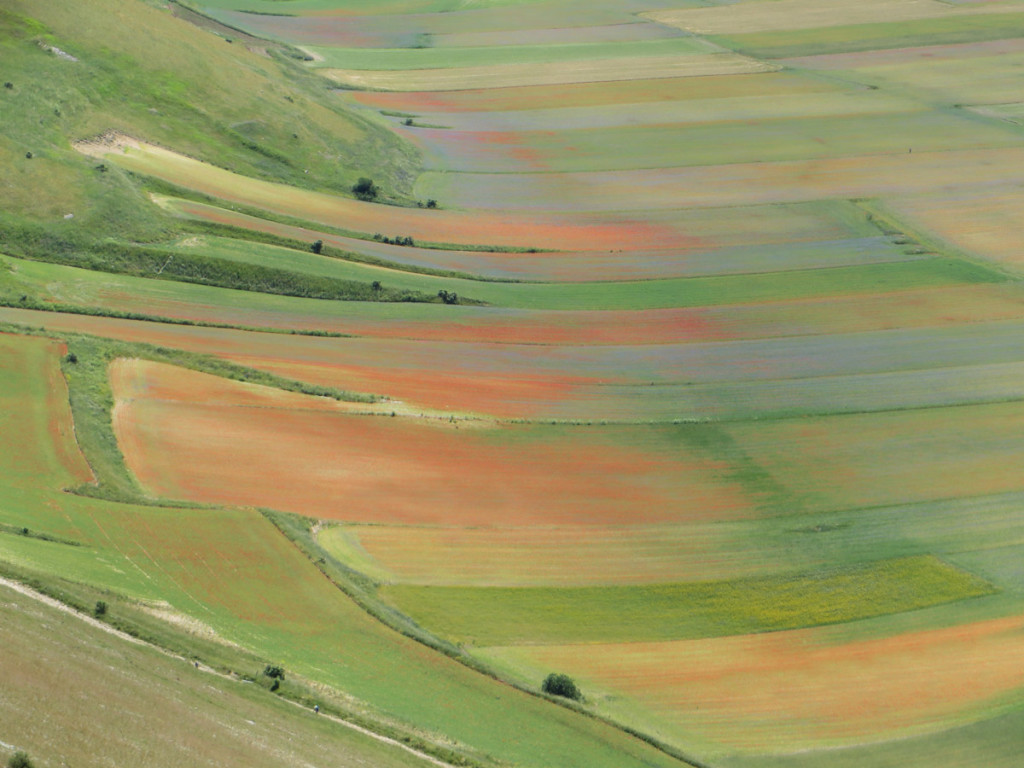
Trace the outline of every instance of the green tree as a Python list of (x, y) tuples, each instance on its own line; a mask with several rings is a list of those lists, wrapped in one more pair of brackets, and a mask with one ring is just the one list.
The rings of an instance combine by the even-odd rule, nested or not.
[(26, 752), (19, 750), (14, 753), (8, 760), (6, 764), (7, 768), (33, 768), (33, 764), (29, 756)]
[(352, 191), (358, 199), (366, 201), (371, 201), (376, 199), (380, 191), (371, 178), (365, 177), (360, 177), (357, 182), (352, 188)]
[(542, 684), (542, 690), (547, 694), (568, 698), (574, 700), (581, 700), (582, 696), (574, 681), (568, 675), (556, 673), (551, 673), (545, 679)]

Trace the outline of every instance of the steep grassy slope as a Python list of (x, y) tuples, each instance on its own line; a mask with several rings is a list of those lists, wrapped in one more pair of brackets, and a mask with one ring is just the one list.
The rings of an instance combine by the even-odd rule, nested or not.
[(116, 168), (91, 161), (72, 150), (70, 143), (114, 130), (142, 137), (254, 176), (346, 193), (358, 176), (371, 175), (386, 192), (400, 196), (408, 191), (415, 165), (414, 154), (374, 123), (341, 108), (323, 81), (304, 72), (286, 47), (259, 48), (229, 41), (174, 17), (166, 7), (114, 0), (38, 3), (14, 0), (0, 10), (0, 80), (11, 85), (0, 90), (0, 106), (5, 116), (0, 148), (0, 181), (6, 217), (23, 216), (49, 234), (73, 238), (111, 237), (154, 238), (171, 227), (131, 181)]

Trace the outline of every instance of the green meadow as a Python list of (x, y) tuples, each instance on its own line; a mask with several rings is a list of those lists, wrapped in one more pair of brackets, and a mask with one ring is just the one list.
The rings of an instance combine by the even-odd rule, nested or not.
[(553, 588), (481, 588), (390, 586), (382, 592), (404, 612), (452, 640), (481, 646), (538, 643), (552, 644), (672, 640), (742, 634), (854, 621), (872, 616), (914, 610), (933, 605), (992, 593), (992, 585), (933, 557), (913, 557), (811, 572), (731, 581), (623, 587)]

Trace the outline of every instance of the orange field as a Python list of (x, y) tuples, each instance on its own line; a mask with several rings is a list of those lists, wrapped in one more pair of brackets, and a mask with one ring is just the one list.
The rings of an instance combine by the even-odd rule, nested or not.
[(738, 748), (760, 751), (791, 750), (813, 741), (838, 744), (900, 732), (904, 734), (940, 729), (963, 720), (972, 707), (989, 704), (1024, 684), (1024, 617), (1016, 616), (945, 628), (910, 632), (889, 637), (835, 643), (831, 628), (814, 629), (679, 642), (589, 645), (584, 653), (579, 646), (539, 647), (514, 652), (540, 667), (570, 670), (602, 690), (632, 696), (643, 706), (669, 715), (679, 729)]
[(153, 363), (115, 365), (111, 381), (117, 400), (113, 423), (128, 466), (148, 492), (165, 497), (234, 505), (258, 505), (346, 521), (478, 525), (637, 524), (683, 520), (726, 519), (747, 513), (747, 501), (739, 488), (715, 477), (723, 468), (705, 458), (679, 451), (666, 455), (623, 446), (597, 428), (555, 433), (510, 427), (472, 429), (473, 423), (407, 417), (361, 416), (325, 412), (322, 399), (309, 398), (310, 405), (281, 407), (279, 394), (271, 392), (260, 405), (259, 388), (231, 383), (222, 386), (245, 389), (236, 402), (228, 398), (214, 404), (201, 403), (195, 392), (210, 392), (209, 376)]

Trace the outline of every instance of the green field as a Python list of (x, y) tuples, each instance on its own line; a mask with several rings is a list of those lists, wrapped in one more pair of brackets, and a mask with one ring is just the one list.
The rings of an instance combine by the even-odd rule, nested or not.
[(876, 615), (906, 611), (992, 593), (990, 584), (934, 558), (920, 557), (871, 563), (823, 571), (732, 581), (632, 587), (532, 588), (387, 587), (383, 594), (420, 623), (435, 628), (451, 640), (480, 646), (538, 642), (548, 644), (669, 640), (761, 632), (854, 621)]

